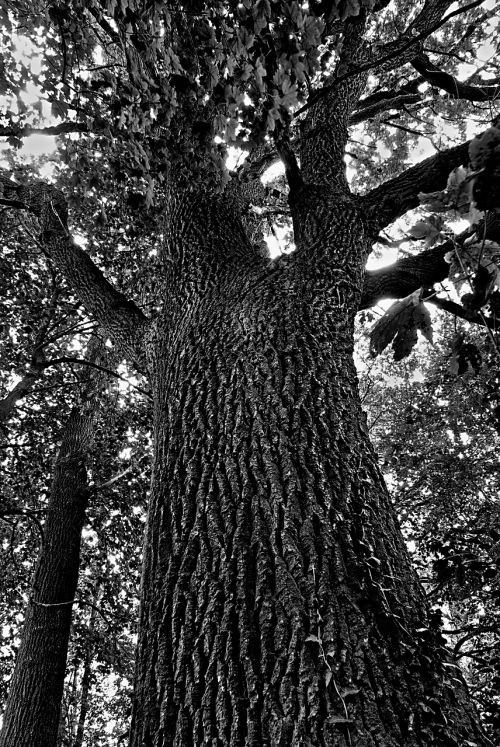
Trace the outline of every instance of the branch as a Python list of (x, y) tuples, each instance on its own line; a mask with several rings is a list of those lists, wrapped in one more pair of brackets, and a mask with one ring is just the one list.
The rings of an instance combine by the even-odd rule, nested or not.
[[(359, 99), (366, 82), (366, 75), (360, 74), (327, 97), (320, 100), (310, 101), (317, 104), (301, 124), (300, 139), (300, 164), (305, 183), (321, 184), (345, 193), (349, 192), (345, 171), (345, 147), (348, 137), (349, 119)], [(367, 58), (368, 48), (364, 38), (367, 12), (363, 10), (356, 16), (350, 17), (345, 21), (342, 47), (336, 69), (337, 81), (344, 79), (342, 72), (348, 68), (351, 60), (356, 61)]]
[(468, 163), (469, 157), (468, 152), (470, 140), (460, 145), (441, 152), (422, 161), (396, 177), (388, 181), (359, 198), (361, 205), (370, 217), (370, 229), (375, 237), (380, 230), (410, 210), (419, 206), (418, 193), (436, 191), (445, 188), (450, 172), (459, 165)]
[(418, 255), (403, 258), (390, 266), (366, 272), (359, 310), (365, 309), (373, 306), (385, 298), (402, 298), (422, 287), (431, 287), (435, 283), (443, 281), (448, 277), (450, 266), (444, 259), (445, 255), (454, 248), (451, 240), (427, 250)]
[[(308, 102), (295, 113), (294, 118), (303, 113), (346, 80), (365, 72), (371, 71), (384, 66), (389, 62), (393, 63), (393, 67), (405, 64), (415, 57), (415, 51), (419, 49), (419, 43), (424, 40), (454, 17), (482, 4), (483, 0), (476, 0), (456, 10), (441, 19), (441, 14), (452, 4), (450, 0), (430, 0), (425, 5), (418, 17), (398, 39), (385, 45), (382, 54), (376, 58), (371, 58), (368, 62), (357, 66), (343, 75), (338, 77), (329, 85), (325, 86), (313, 95)], [(434, 20), (437, 16), (439, 20)]]
[(143, 313), (135, 304), (114, 288), (86, 253), (74, 243), (67, 229), (67, 206), (63, 194), (51, 185), (34, 179), (29, 185), (19, 185), (9, 179), (8, 175), (0, 171), (0, 192), (8, 199), (14, 198), (23, 204), (24, 208), (36, 216), (40, 222), (42, 243), (44, 249), (57, 268), (64, 276), (91, 316), (124, 352), (142, 368), (144, 368), (142, 340), (147, 319)]
[(87, 10), (94, 18), (100, 26), (110, 38), (113, 43), (121, 47), (122, 47), (122, 43), (119, 34), (112, 27), (101, 12), (100, 9), (89, 7), (88, 6)]
[(135, 389), (148, 398), (152, 397), (151, 393), (132, 383), (127, 378), (108, 368), (86, 359), (75, 358), (66, 356), (61, 357), (46, 361), (43, 368), (45, 368), (63, 363), (72, 363), (87, 366), (107, 374), (124, 382), (130, 387)]
[(284, 138), (276, 142), (276, 148), (285, 168), (285, 172), (288, 184), (291, 192), (298, 192), (303, 185), (303, 181), (301, 172), (294, 152), (288, 141)]
[[(490, 212), (484, 221), (473, 229), (466, 230), (458, 237), (420, 253), (419, 255), (402, 258), (390, 266), (366, 272), (359, 310), (368, 308), (387, 298), (402, 298), (421, 288), (430, 288), (448, 278), (450, 266), (445, 260), (445, 255), (454, 249), (457, 243), (469, 238), (471, 234), (482, 235), (493, 241), (499, 240), (500, 226), (500, 217)], [(450, 314), (469, 322), (486, 328), (489, 332), (500, 327), (500, 317), (486, 317), (481, 310), (468, 309), (461, 305), (445, 298), (440, 298), (433, 293), (424, 296), (423, 300)]]
[(58, 125), (41, 128), (32, 127), (28, 126), (20, 127), (0, 125), (0, 137), (9, 137), (13, 136), (18, 138), (25, 137), (32, 135), (56, 136), (69, 133), (82, 132), (88, 132), (88, 127), (85, 123), (77, 122), (63, 122)]
[(436, 307), (468, 322), (491, 329), (497, 328), (500, 320), (495, 317), (487, 317), (480, 311), (476, 311), (468, 309), (459, 304), (448, 299), (433, 296), (431, 297), (422, 299), (426, 302), (432, 304)]
[(491, 101), (500, 96), (500, 85), (497, 84), (493, 85), (472, 86), (461, 82), (451, 74), (441, 71), (440, 68), (433, 64), (426, 55), (421, 54), (411, 61), (412, 66), (419, 72), (422, 77), (432, 85), (444, 90), (454, 98), (459, 99), (464, 99), (470, 101), (481, 101), (486, 102)]
[(414, 104), (420, 102), (422, 98), (422, 94), (411, 94), (395, 95), (391, 98), (385, 98), (369, 106), (359, 109), (352, 114), (349, 121), (349, 125), (355, 125), (372, 118), (381, 113), (391, 109), (400, 109), (409, 104)]
[(396, 90), (378, 90), (360, 99), (357, 105), (357, 109), (364, 109), (382, 101), (390, 100), (401, 95), (412, 94), (418, 93), (418, 87), (421, 83), (419, 78), (415, 77)]
[(119, 473), (115, 475), (111, 478), (105, 482), (100, 484), (93, 487), (93, 491), (96, 492), (110, 486), (132, 471), (134, 465), (130, 464), (126, 469)]
[[(421, 82), (420, 78), (416, 77), (396, 91), (378, 91), (359, 100), (356, 111), (354, 111), (349, 120), (349, 127), (371, 118), (384, 111), (402, 108), (406, 105), (417, 103), (422, 100), (422, 95), (416, 91)], [(239, 182), (244, 183), (260, 179), (264, 172), (278, 161), (280, 157), (277, 152), (275, 143), (268, 143), (255, 148), (244, 162), (236, 171), (236, 177)], [(300, 143), (300, 136), (289, 141), (291, 146), (298, 147)], [(241, 142), (236, 141), (242, 150), (248, 149), (248, 143), (242, 139)]]

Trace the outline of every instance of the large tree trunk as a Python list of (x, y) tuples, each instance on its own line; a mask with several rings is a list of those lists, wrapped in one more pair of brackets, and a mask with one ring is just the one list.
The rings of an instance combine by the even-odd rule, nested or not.
[(12, 680), (0, 738), (0, 747), (50, 747), (57, 742), (73, 604), (78, 578), (81, 535), (88, 498), (87, 478), (84, 463), (92, 431), (93, 415), (75, 409), (66, 426), (56, 465), (41, 549)]
[[(362, 282), (358, 246), (364, 240), (362, 221), (350, 201), (332, 194), (329, 213), (338, 215), (328, 233), (335, 238), (336, 266), (323, 264), (320, 254), (293, 255), (268, 264), (252, 255), (227, 205), (190, 196), (169, 207), (169, 254), (177, 264), (168, 285), (173, 299), (149, 345), (155, 402), (155, 444), (151, 505), (145, 545), (142, 608), (131, 742), (134, 747), (208, 745), (288, 747), (302, 745), (464, 745), (466, 738), (485, 745), (461, 685), (443, 664), (439, 635), (429, 625), (424, 595), (413, 571), (365, 426), (352, 356), (354, 319)], [(302, 230), (312, 247), (315, 233), (324, 231), (307, 210), (319, 195), (304, 193)]]

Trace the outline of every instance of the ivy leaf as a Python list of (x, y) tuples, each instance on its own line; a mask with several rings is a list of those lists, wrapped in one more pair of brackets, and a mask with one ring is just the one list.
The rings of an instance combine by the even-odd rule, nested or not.
[(394, 352), (394, 360), (398, 361), (408, 356), (418, 340), (418, 329), (432, 343), (432, 329), (429, 311), (420, 300), (421, 291), (419, 289), (406, 297), (394, 303), (376, 323), (370, 333), (370, 351), (372, 356), (376, 357), (388, 346), (391, 341)]

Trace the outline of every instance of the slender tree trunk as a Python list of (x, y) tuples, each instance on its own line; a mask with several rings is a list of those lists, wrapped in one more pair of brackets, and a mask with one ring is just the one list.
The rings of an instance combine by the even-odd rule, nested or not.
[[(155, 439), (151, 505), (146, 539), (135, 697), (130, 745), (134, 747), (208, 745), (285, 747), (307, 745), (402, 747), (428, 744), (463, 745), (467, 739), (486, 745), (460, 683), (452, 683), (436, 631), (430, 626), (424, 596), (414, 573), (365, 426), (352, 356), (354, 316), (362, 288), (361, 261), (353, 259), (364, 230), (361, 217), (340, 196), (335, 225), (327, 224), (336, 241), (337, 269), (317, 255), (285, 257), (270, 265), (252, 255), (226, 205), (188, 198), (169, 211), (169, 251), (185, 274), (179, 291), (171, 278), (173, 299), (149, 346), (155, 403)], [(322, 224), (308, 217), (307, 208), (320, 198), (312, 192), (305, 196), (302, 232), (312, 244)]]
[[(85, 654), (83, 664), (83, 670), (80, 689), (80, 708), (77, 729), (73, 747), (82, 747), (83, 745), (85, 724), (90, 702), (91, 680), (91, 668), (93, 657), (93, 638), (96, 612), (95, 607), (91, 607), (88, 634), (88, 638), (85, 649)], [(99, 601), (97, 593), (95, 596), (95, 602)]]
[(65, 691), (61, 703), (61, 710), (59, 722), (57, 742), (57, 747), (72, 747), (73, 738), (76, 732), (76, 714), (77, 692), (78, 670), (78, 664), (76, 661), (72, 668), (72, 672), (70, 685), (66, 685)]
[(12, 679), (0, 742), (1, 747), (49, 747), (56, 744), (57, 740), (73, 603), (78, 577), (81, 535), (88, 498), (87, 474), (84, 464), (92, 429), (93, 415), (74, 410), (65, 429), (57, 461), (44, 531), (44, 536), (27, 611), (21, 642)]

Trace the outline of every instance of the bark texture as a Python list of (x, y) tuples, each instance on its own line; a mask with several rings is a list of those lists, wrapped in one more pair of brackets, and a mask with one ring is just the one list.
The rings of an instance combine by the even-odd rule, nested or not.
[(168, 217), (170, 255), (191, 270), (191, 283), (179, 283), (170, 275), (170, 302), (148, 343), (155, 402), (155, 447), (151, 505), (146, 537), (141, 620), (131, 746), (246, 745), (277, 747), (305, 745), (407, 746), (430, 744), (457, 745), (472, 737), (485, 745), (463, 691), (447, 682), (439, 638), (429, 624), (424, 596), (414, 574), (364, 424), (352, 358), (353, 320), (363, 287), (359, 247), (369, 247), (363, 214), (350, 196), (309, 185), (293, 198), (301, 245), (306, 249), (270, 264), (252, 255), (235, 214), (223, 203), (193, 191), (171, 200)]
[[(405, 185), (388, 182), (385, 204), (376, 191), (360, 199), (350, 194), (345, 176), (344, 155), (349, 119), (364, 86), (364, 75), (352, 75), (352, 64), (363, 63), (369, 53), (363, 41), (365, 15), (348, 19), (336, 79), (313, 101), (300, 130), (300, 171), (289, 144), (279, 145), (289, 183), (296, 252), (271, 263), (259, 258), (249, 245), (234, 206), (195, 187), (182, 191), (173, 189), (166, 213), (164, 312), (153, 325), (146, 346), (155, 401), (152, 493), (146, 538), (131, 747), (207, 745), (258, 747), (415, 747), (422, 745), (487, 745), (461, 680), (450, 681), (444, 649), (415, 575), (367, 434), (352, 356), (354, 317), (362, 298), (364, 264), (379, 227), (414, 205), (417, 184), (441, 179), (448, 162), (444, 157), (410, 171)], [(428, 3), (430, 23), (451, 3), (439, 0)]]
[(57, 461), (44, 531), (43, 542), (33, 584), (32, 595), (28, 605), (20, 646), (12, 679), (0, 739), (0, 747), (52, 747), (57, 741), (73, 603), (78, 577), (81, 535), (88, 498), (87, 478), (84, 462), (92, 430), (93, 415), (74, 410), (65, 429)]

